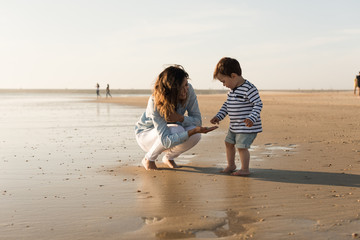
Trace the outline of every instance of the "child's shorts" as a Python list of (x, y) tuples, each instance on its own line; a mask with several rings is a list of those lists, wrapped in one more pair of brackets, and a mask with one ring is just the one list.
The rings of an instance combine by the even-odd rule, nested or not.
[(251, 145), (256, 137), (257, 135), (257, 133), (234, 133), (229, 130), (228, 133), (225, 139), (225, 141), (236, 146), (236, 148), (245, 148), (247, 149), (251, 147)]

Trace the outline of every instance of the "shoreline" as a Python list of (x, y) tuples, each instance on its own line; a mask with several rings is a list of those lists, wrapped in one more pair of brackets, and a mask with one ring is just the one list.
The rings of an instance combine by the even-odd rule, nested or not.
[[(96, 97), (96, 89), (0, 89), (0, 94), (3, 93), (36, 93), (53, 94), (57, 93), (64, 94), (72, 94), (76, 93), (87, 94), (92, 94)], [(265, 93), (321, 93), (328, 92), (332, 93), (341, 92), (353, 92), (353, 89), (296, 89), (290, 90), (292, 89), (270, 89), (268, 90), (259, 90), (260, 92)], [(111, 89), (111, 94), (125, 94), (146, 95), (150, 95), (153, 89)], [(207, 95), (218, 94), (225, 94), (229, 91), (226, 89), (194, 89), (197, 94), (203, 94)], [(100, 89), (100, 93), (105, 97), (106, 90), (104, 89)]]

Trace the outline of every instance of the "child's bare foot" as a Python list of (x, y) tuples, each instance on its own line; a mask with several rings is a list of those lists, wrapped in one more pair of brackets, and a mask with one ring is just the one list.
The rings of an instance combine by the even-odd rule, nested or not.
[(234, 166), (228, 166), (224, 169), (219, 172), (223, 173), (233, 173), (231, 172), (235, 171), (236, 167), (236, 165), (232, 165)]
[(241, 169), (237, 171), (231, 174), (231, 175), (236, 176), (249, 176), (251, 174), (249, 170), (245, 170)]
[(146, 170), (157, 170), (157, 165), (156, 167), (155, 161), (151, 161), (145, 158), (143, 158), (142, 163)]
[(168, 160), (167, 158), (163, 157), (162, 159), (163, 163), (165, 163), (167, 165), (171, 168), (179, 168), (179, 167), (175, 162), (174, 160)]

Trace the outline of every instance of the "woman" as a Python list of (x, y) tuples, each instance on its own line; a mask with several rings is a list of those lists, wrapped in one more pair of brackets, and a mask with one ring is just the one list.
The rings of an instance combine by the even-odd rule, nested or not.
[[(136, 139), (140, 147), (147, 152), (142, 162), (146, 170), (157, 169), (155, 161), (162, 152), (166, 152), (162, 161), (171, 168), (176, 168), (178, 167), (174, 159), (197, 144), (201, 138), (200, 133), (207, 133), (217, 128), (217, 126), (208, 128), (206, 127), (201, 127), (201, 115), (199, 109), (196, 95), (193, 88), (188, 82), (188, 75), (181, 66), (177, 65), (168, 67), (160, 73), (156, 80), (152, 95), (149, 98), (146, 110), (136, 124), (135, 129)], [(187, 111), (187, 116), (184, 115)]]

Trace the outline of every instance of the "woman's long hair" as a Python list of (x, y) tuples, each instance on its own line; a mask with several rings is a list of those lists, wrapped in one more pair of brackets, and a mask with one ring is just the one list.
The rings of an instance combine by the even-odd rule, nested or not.
[(181, 104), (185, 104), (186, 100), (180, 100), (179, 97), (180, 92), (180, 88), (184, 80), (189, 77), (188, 73), (184, 70), (182, 66), (178, 65), (173, 65), (175, 66), (170, 66), (165, 69), (161, 72), (156, 80), (153, 91), (153, 94), (155, 103), (155, 107), (162, 117), (163, 116), (166, 120), (173, 113), (175, 112), (177, 107), (179, 103)]

